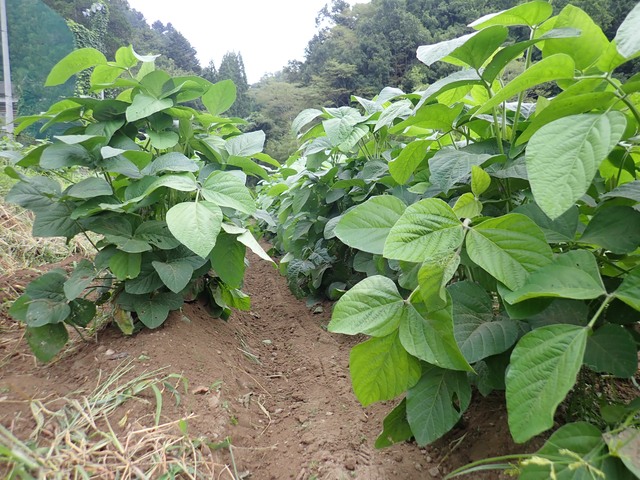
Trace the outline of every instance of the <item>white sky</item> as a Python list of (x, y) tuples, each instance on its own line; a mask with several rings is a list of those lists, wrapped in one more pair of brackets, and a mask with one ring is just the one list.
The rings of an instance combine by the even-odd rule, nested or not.
[[(305, 47), (315, 33), (315, 18), (318, 12), (330, 0), (235, 0), (227, 1), (205, 0), (128, 0), (131, 7), (143, 13), (149, 23), (159, 20), (165, 24), (170, 23), (185, 36), (197, 51), (200, 62), (204, 68), (212, 59), (218, 68), (223, 55), (228, 51), (236, 51), (242, 54), (249, 83), (255, 83), (266, 73), (276, 72), (286, 65), (289, 60), (297, 59), (303, 60)], [(350, 4), (359, 3), (368, 3), (369, 0), (349, 0)]]

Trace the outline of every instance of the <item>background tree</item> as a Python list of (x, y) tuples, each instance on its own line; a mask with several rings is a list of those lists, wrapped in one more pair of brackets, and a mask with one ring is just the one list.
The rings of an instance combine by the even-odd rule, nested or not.
[(232, 80), (236, 86), (237, 92), (237, 100), (227, 113), (231, 116), (245, 118), (249, 116), (251, 112), (251, 100), (248, 94), (249, 87), (245, 70), (244, 62), (240, 53), (232, 52), (227, 52), (223, 57), (217, 72), (216, 81), (228, 79)]

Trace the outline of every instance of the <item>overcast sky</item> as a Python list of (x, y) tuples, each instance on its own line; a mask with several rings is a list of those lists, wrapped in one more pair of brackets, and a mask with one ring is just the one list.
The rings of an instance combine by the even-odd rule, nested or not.
[[(203, 0), (128, 0), (131, 7), (143, 13), (149, 23), (159, 20), (165, 24), (171, 22), (175, 28), (183, 34), (197, 51), (200, 62), (204, 68), (212, 59), (218, 68), (223, 55), (228, 51), (236, 51), (242, 54), (249, 83), (256, 83), (264, 74), (278, 71), (290, 60), (296, 59), (303, 60), (305, 47), (315, 33), (315, 18), (318, 12), (330, 0), (233, 0), (229, 1)], [(358, 3), (368, 3), (369, 0), (349, 0), (351, 4)]]

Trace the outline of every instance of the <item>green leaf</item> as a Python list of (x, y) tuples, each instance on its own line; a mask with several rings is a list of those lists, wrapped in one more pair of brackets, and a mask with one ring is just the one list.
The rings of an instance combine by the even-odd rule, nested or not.
[(509, 427), (515, 442), (522, 443), (553, 426), (555, 412), (557, 407), (574, 385), (583, 360), (589, 329), (570, 325), (553, 325), (535, 330), (525, 335), (517, 344), (512, 354), (510, 367), (506, 376), (506, 392)]
[(584, 364), (590, 367), (594, 371), (602, 373), (608, 373), (621, 378), (630, 378), (635, 374), (638, 368), (638, 357), (636, 343), (630, 333), (622, 326), (611, 324), (606, 324), (596, 330), (593, 335), (589, 337), (584, 358)]
[(53, 68), (46, 79), (45, 86), (54, 86), (64, 84), (71, 76), (94, 66), (107, 63), (106, 57), (98, 50), (93, 48), (82, 48), (73, 51), (57, 63)]
[(36, 217), (33, 224), (32, 233), (34, 237), (61, 237), (72, 238), (83, 230), (81, 226), (76, 220), (71, 218), (70, 213), (75, 206), (66, 202), (61, 202), (53, 205), (45, 209), (40, 209), (36, 211)]
[(585, 194), (602, 162), (613, 149), (623, 136), (626, 126), (626, 117), (619, 111), (611, 111), (603, 114), (588, 114), (566, 117), (547, 124), (534, 134), (528, 144), (526, 152), (527, 171), (536, 203), (553, 220), (557, 218), (572, 206)]
[(61, 270), (52, 270), (52, 271), (45, 273), (28, 284), (25, 290), (25, 294), (29, 296), (32, 300), (39, 299), (45, 299), (63, 302), (67, 300), (64, 293), (64, 284), (67, 278)]
[(46, 298), (31, 299), (27, 309), (25, 323), (30, 327), (40, 327), (49, 324), (55, 324), (63, 322), (70, 316), (71, 310), (68, 304), (64, 301)]
[(640, 267), (636, 267), (626, 276), (622, 283), (614, 293), (615, 297), (624, 302), (636, 310), (640, 311)]
[(492, 156), (485, 154), (478, 154), (452, 149), (442, 149), (437, 152), (429, 161), (430, 176), (429, 180), (432, 184), (441, 188), (443, 192), (447, 192), (456, 184), (462, 182), (468, 182), (473, 166), (479, 166), (488, 160)]
[(189, 261), (181, 260), (174, 260), (176, 261), (165, 262), (153, 261), (152, 264), (165, 286), (175, 293), (180, 293), (187, 285), (191, 279), (194, 271)]
[(79, 182), (70, 187), (65, 193), (69, 196), (76, 198), (87, 199), (102, 196), (112, 195), (113, 191), (108, 182), (102, 178), (90, 177)]
[(469, 34), (453, 39), (440, 42), (436, 44), (419, 46), (417, 50), (417, 59), (429, 66), (430, 66), (434, 63), (448, 56), (457, 49), (463, 45), (479, 33), (480, 32), (474, 32)]
[(414, 140), (404, 148), (403, 148), (398, 157), (389, 162), (389, 171), (394, 180), (400, 184), (405, 184), (409, 179), (416, 169), (425, 158), (428, 146), (432, 143), (431, 140)]
[(474, 114), (477, 115), (488, 112), (501, 103), (530, 88), (547, 82), (564, 79), (573, 79), (575, 68), (574, 60), (569, 56), (565, 54), (556, 54), (545, 58), (533, 65), (508, 83), (500, 90)]
[(469, 230), (466, 241), (467, 252), (472, 261), (478, 265), (512, 290), (516, 290), (524, 285), (529, 273), (551, 262), (552, 252), (544, 237), (543, 233), (537, 225), (526, 216), (519, 214), (508, 214), (501, 217), (489, 219), (483, 222)]
[(149, 176), (155, 176), (162, 172), (197, 172), (199, 168), (195, 161), (186, 157), (184, 154), (177, 152), (171, 152), (158, 157), (141, 170), (141, 174)]
[(223, 171), (213, 171), (203, 184), (201, 192), (203, 197), (210, 202), (222, 207), (230, 207), (247, 214), (253, 213), (256, 209), (255, 202), (250, 192), (242, 180), (232, 173)]
[(291, 127), (291, 131), (296, 134), (299, 134), (302, 128), (303, 127), (324, 113), (320, 110), (312, 108), (310, 109), (306, 109), (300, 112), (293, 121)]
[(420, 304), (412, 304), (406, 305), (400, 325), (400, 339), (405, 349), (412, 355), (431, 364), (452, 370), (473, 371), (455, 341), (451, 301), (449, 297), (446, 306), (440, 310), (430, 311), (421, 308)]
[(464, 238), (464, 229), (455, 212), (443, 201), (439, 199), (424, 199), (406, 208), (404, 213), (392, 228), (386, 241), (383, 252), (386, 258), (419, 263), (431, 258), (435, 258), (452, 251), (460, 246)]
[(88, 151), (82, 145), (78, 144), (69, 145), (62, 143), (57, 143), (50, 146), (43, 151), (40, 160), (40, 166), (45, 169), (59, 169), (74, 166), (90, 166), (92, 159)]
[(542, 230), (548, 243), (565, 243), (573, 241), (578, 228), (579, 216), (579, 209), (575, 206), (570, 208), (558, 218), (551, 220), (540, 208), (536, 203), (529, 203), (520, 206), (513, 210), (513, 213), (520, 213), (525, 215), (534, 221)]
[(235, 166), (240, 168), (244, 173), (262, 178), (262, 179), (267, 180), (269, 179), (269, 175), (264, 167), (263, 167), (251, 159), (246, 157), (233, 156), (229, 156), (226, 162), (227, 165)]
[(105, 235), (105, 240), (110, 243), (117, 245), (118, 249), (128, 253), (140, 253), (152, 250), (152, 248), (147, 242), (133, 238), (115, 235)]
[(406, 209), (404, 202), (398, 198), (390, 195), (370, 197), (367, 201), (356, 206), (343, 215), (338, 222), (335, 229), (335, 235), (345, 244), (356, 249), (375, 254), (382, 254), (387, 237), (391, 229)]
[(232, 106), (236, 99), (236, 87), (233, 81), (227, 79), (213, 84), (201, 98), (204, 105), (211, 115), (217, 116), (225, 112)]
[(589, 222), (584, 232), (579, 240), (580, 243), (595, 244), (600, 246), (616, 254), (627, 254), (636, 250), (640, 244), (640, 212), (630, 207), (624, 206), (611, 206), (613, 207), (599, 209)]
[(460, 219), (467, 218), (471, 219), (480, 215), (483, 209), (483, 205), (470, 191), (458, 197), (453, 207), (453, 210)]
[(396, 331), (388, 336), (370, 339), (351, 348), (349, 365), (354, 393), (363, 406), (379, 401), (391, 400), (417, 383), (421, 375), (421, 366), (419, 360), (407, 353), (400, 342)]
[[(628, 427), (617, 433), (604, 433), (603, 437), (609, 449), (610, 454), (621, 459), (625, 466), (636, 478), (640, 478), (640, 429), (632, 427)], [(616, 478), (621, 478), (617, 476)]]
[(255, 131), (253, 132), (245, 133), (227, 139), (225, 143), (227, 151), (231, 156), (249, 157), (255, 154), (262, 152), (266, 137), (264, 131)]
[(386, 277), (376, 275), (364, 279), (343, 295), (334, 307), (331, 321), (328, 326), (329, 332), (353, 335), (363, 333), (371, 336), (382, 337), (389, 335), (397, 329), (405, 311), (405, 303), (393, 281)]
[(162, 250), (171, 250), (177, 247), (180, 243), (170, 232), (165, 221), (151, 220), (147, 220), (136, 229), (134, 236), (138, 239), (153, 245)]
[(418, 274), (419, 292), (425, 307), (430, 311), (439, 310), (445, 307), (447, 302), (446, 285), (453, 277), (460, 263), (460, 255), (456, 252), (445, 255), (439, 258), (428, 259), (420, 268)]
[(454, 427), (468, 407), (471, 399), (471, 390), (466, 373), (443, 369), (433, 366), (427, 366), (424, 370), (421, 380), (412, 388), (408, 390), (406, 400), (407, 419), (418, 445), (422, 446), (430, 443), (441, 437)]
[(206, 258), (209, 254), (215, 245), (217, 236), (220, 231), (223, 216), (219, 206), (213, 203), (205, 201), (198, 202), (187, 202), (178, 204), (169, 209), (166, 215), (166, 221), (170, 231), (182, 244), (201, 257)]
[(452, 284), (448, 289), (453, 301), (453, 317), (455, 338), (464, 356), (469, 363), (474, 363), (487, 357), (499, 354), (509, 349), (518, 339), (520, 329), (517, 322), (509, 319), (495, 318), (493, 312), (493, 300), (483, 288), (474, 283), (465, 281)]
[(159, 276), (153, 267), (152, 262), (159, 259), (153, 252), (145, 252), (142, 257), (140, 272), (135, 278), (125, 280), (125, 290), (128, 294), (139, 295), (149, 294), (163, 287), (163, 283)]
[(150, 130), (146, 133), (149, 137), (151, 145), (156, 149), (163, 150), (171, 148), (177, 145), (179, 141), (179, 136), (177, 132), (171, 131), (156, 131)]
[(141, 273), (141, 263), (142, 257), (141, 253), (129, 253), (122, 251), (117, 251), (109, 260), (109, 268), (119, 281), (136, 278)]
[(414, 436), (406, 417), (406, 399), (403, 399), (398, 406), (397, 406), (387, 415), (383, 421), (383, 431), (376, 440), (375, 444), (375, 448), (379, 449), (391, 446), (391, 445), (408, 440)]
[(548, 2), (537, 0), (516, 6), (507, 10), (488, 14), (468, 25), (477, 30), (483, 29), (493, 25), (513, 26), (520, 25), (524, 25), (532, 27), (541, 23), (550, 17), (553, 13), (553, 8)]
[(215, 245), (209, 256), (212, 267), (220, 278), (229, 286), (233, 288), (240, 288), (244, 276), (245, 264), (246, 246), (241, 243), (237, 240), (236, 236), (221, 232), (218, 237)]
[(68, 333), (63, 323), (53, 324), (37, 327), (27, 327), (26, 332), (26, 338), (30, 347), (37, 359), (43, 362), (48, 362), (54, 358), (64, 347), (68, 340)]
[(67, 300), (73, 300), (80, 296), (85, 289), (89, 287), (97, 275), (95, 266), (89, 261), (83, 258), (74, 269), (72, 273), (62, 286)]
[(640, 52), (640, 5), (637, 4), (626, 17), (618, 29), (618, 30), (614, 39), (618, 52), (627, 59), (634, 57)]
[(146, 295), (139, 296), (135, 295), (121, 294), (119, 300), (123, 301), (128, 300), (142, 323), (148, 328), (153, 329), (159, 327), (167, 318), (170, 311), (179, 309), (183, 305), (183, 300), (181, 296), (171, 292), (163, 292), (152, 296)]
[(127, 121), (132, 122), (148, 117), (156, 113), (167, 109), (173, 106), (173, 102), (170, 98), (158, 99), (139, 92), (133, 99), (132, 103), (126, 110), (126, 117)]
[(76, 299), (68, 303), (71, 309), (71, 313), (67, 320), (68, 323), (82, 327), (87, 327), (96, 315), (97, 309), (96, 304), (90, 300), (80, 299)]
[(490, 187), (491, 181), (491, 177), (483, 169), (476, 165), (472, 165), (471, 170), (471, 186), (472, 192), (477, 198), (481, 195)]
[(508, 29), (501, 25), (495, 25), (484, 29), (478, 32), (450, 54), (450, 57), (460, 60), (475, 69), (480, 70), (484, 64), (496, 51), (506, 39), (508, 35)]

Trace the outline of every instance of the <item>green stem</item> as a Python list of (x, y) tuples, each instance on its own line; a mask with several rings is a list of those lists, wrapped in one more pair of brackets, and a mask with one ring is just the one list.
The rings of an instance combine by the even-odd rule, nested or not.
[(629, 150), (626, 150), (621, 162), (617, 175), (615, 187), (619, 185), (623, 169), (627, 159), (628, 158), (630, 153)]
[(595, 324), (595, 323), (611, 301), (615, 298), (612, 294), (607, 295), (607, 296), (594, 315), (587, 326), (588, 328), (592, 329)]
[(496, 139), (498, 144), (499, 152), (504, 155), (504, 149), (502, 141), (502, 134), (501, 127), (499, 122), (496, 108), (494, 107), (492, 111), (493, 115), (495, 130)]
[[(515, 143), (515, 139), (517, 134), (517, 127), (519, 122), (519, 118), (521, 111), (522, 104), (524, 100), (525, 95), (525, 91), (521, 91), (518, 97), (518, 101), (515, 113), (514, 120), (512, 127), (511, 144)], [(527, 50), (526, 54), (525, 67), (525, 71), (530, 67), (531, 63), (532, 56), (533, 46), (530, 46)], [(535, 37), (536, 27), (532, 27), (530, 35), (530, 41)]]

